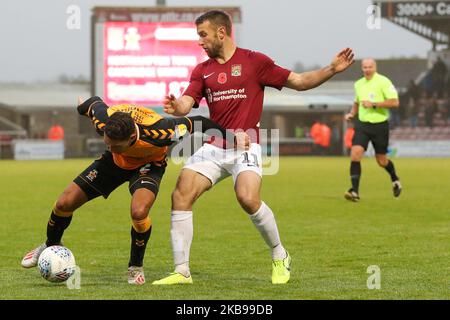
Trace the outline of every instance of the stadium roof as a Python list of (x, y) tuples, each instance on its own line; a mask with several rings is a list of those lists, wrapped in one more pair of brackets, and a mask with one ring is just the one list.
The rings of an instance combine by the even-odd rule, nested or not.
[(381, 16), (396, 24), (421, 36), (432, 41), (434, 45), (439, 44), (450, 45), (450, 0), (443, 1), (425, 0), (419, 1), (397, 0), (376, 0), (372, 2), (381, 8)]
[(3, 117), (0, 117), (0, 136), (6, 134), (10, 135), (12, 134), (17, 135), (26, 136), (27, 133), (25, 129), (13, 122)]
[[(423, 72), (427, 70), (427, 59), (411, 58), (400, 58), (394, 59), (376, 59), (378, 72), (388, 77), (398, 89), (406, 88), (411, 79), (417, 79)], [(361, 69), (361, 60), (359, 59), (347, 70), (337, 75), (332, 79), (336, 80), (355, 81), (363, 76)]]
[[(75, 108), (78, 96), (86, 98), (91, 96), (88, 86), (51, 83), (41, 83), (37, 84), (2, 84), (0, 87), (0, 107), (12, 109), (19, 111), (58, 109), (68, 109)], [(293, 111), (310, 110), (315, 106), (322, 107), (327, 104), (327, 110), (347, 110), (353, 101), (353, 81), (328, 81), (316, 89), (300, 92), (285, 88), (281, 91), (270, 88), (266, 88), (264, 104), (264, 110), (283, 111)], [(207, 108), (194, 109), (192, 115), (208, 115)], [(155, 111), (162, 114), (163, 112), (161, 106), (152, 107)]]
[(5, 107), (20, 110), (27, 110), (41, 108), (41, 109), (70, 108), (75, 108), (77, 104), (77, 96), (89, 98), (90, 94), (89, 87), (85, 85), (81, 85), (50, 83), (28, 84), (7, 83), (0, 86), (0, 103)]
[(348, 111), (354, 100), (353, 81), (329, 81), (316, 88), (307, 91), (297, 92), (286, 88), (281, 91), (275, 89), (267, 88), (266, 90), (264, 102), (264, 110), (271, 111), (291, 111), (295, 112), (300, 111), (325, 110), (344, 111)]

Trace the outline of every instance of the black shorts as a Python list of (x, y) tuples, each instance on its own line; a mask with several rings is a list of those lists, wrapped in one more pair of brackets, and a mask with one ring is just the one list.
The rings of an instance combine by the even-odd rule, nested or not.
[(389, 142), (389, 125), (388, 120), (380, 123), (371, 123), (365, 122), (355, 121), (355, 132), (352, 141), (352, 146), (357, 145), (362, 146), (366, 151), (368, 146), (369, 142), (372, 142), (376, 154), (387, 154)]
[(119, 167), (114, 163), (111, 152), (106, 151), (100, 158), (96, 160), (79, 175), (74, 181), (86, 194), (89, 200), (93, 199), (101, 195), (106, 199), (112, 191), (127, 181), (129, 182), (129, 190), (132, 195), (137, 189), (144, 188), (153, 192), (156, 196), (158, 192), (160, 183), (164, 174), (166, 165), (166, 161), (158, 162), (151, 162), (139, 168), (131, 170), (126, 170)]

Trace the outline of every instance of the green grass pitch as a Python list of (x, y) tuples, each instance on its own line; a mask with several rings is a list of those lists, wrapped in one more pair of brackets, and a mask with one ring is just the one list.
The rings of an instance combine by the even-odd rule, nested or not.
[[(108, 200), (96, 199), (77, 211), (64, 237), (65, 245), (72, 250), (81, 269), (81, 289), (70, 290), (63, 284), (53, 284), (41, 279), (36, 268), (24, 269), (19, 265), (22, 255), (44, 241), (46, 225), (52, 205), (62, 190), (92, 160), (36, 161), (0, 161), (0, 253), (0, 299), (275, 299), (450, 299), (450, 159), (396, 159), (395, 163), (405, 189), (399, 199), (393, 199), (389, 175), (377, 166), (374, 159), (365, 158), (362, 164), (361, 203), (350, 203), (342, 197), (349, 184), (349, 158), (282, 157), (280, 161), (280, 172), (263, 178), (262, 198), (274, 210), (283, 243), (293, 258), (290, 284), (274, 286), (270, 283), (271, 265), (270, 254), (258, 232), (236, 201), (230, 178), (220, 183), (199, 199), (194, 208), (194, 239), (191, 251), (191, 268), (194, 284), (190, 286), (155, 287), (150, 284), (173, 270), (170, 237), (170, 198), (180, 167), (169, 163), (157, 201), (151, 212), (154, 227), (145, 258), (146, 285), (137, 287), (126, 284), (126, 274), (130, 243), (129, 195), (125, 184), (113, 192)], [(381, 272), (381, 289), (368, 290), (367, 285), (367, 267), (377, 265)]]

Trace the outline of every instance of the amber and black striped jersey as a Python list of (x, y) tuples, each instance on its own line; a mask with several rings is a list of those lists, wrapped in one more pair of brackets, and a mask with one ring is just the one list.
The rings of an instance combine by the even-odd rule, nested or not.
[[(210, 129), (215, 129), (220, 131), (223, 137), (228, 137), (234, 140), (234, 135), (226, 134), (225, 129), (206, 118), (199, 116), (191, 117), (169, 118), (165, 118), (149, 108), (131, 104), (124, 104), (108, 107), (100, 97), (94, 96), (79, 105), (77, 109), (79, 114), (87, 116), (90, 118), (98, 134), (103, 135), (103, 130), (110, 116), (116, 112), (123, 112), (130, 113), (136, 125), (137, 139), (124, 153), (113, 153), (114, 163), (123, 169), (130, 170), (135, 169), (149, 162), (160, 162), (165, 161), (168, 149), (168, 146), (194, 131), (199, 131), (204, 132)], [(194, 121), (200, 121), (202, 126), (193, 126)]]

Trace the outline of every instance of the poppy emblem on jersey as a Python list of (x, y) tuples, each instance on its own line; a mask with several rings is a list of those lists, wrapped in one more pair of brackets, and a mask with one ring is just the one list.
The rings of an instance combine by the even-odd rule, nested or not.
[(241, 70), (242, 68), (240, 64), (236, 65), (232, 65), (231, 68), (231, 75), (234, 76), (241, 76)]
[(219, 74), (218, 77), (218, 83), (223, 84), (227, 82), (227, 77), (226, 73), (223, 72)]

